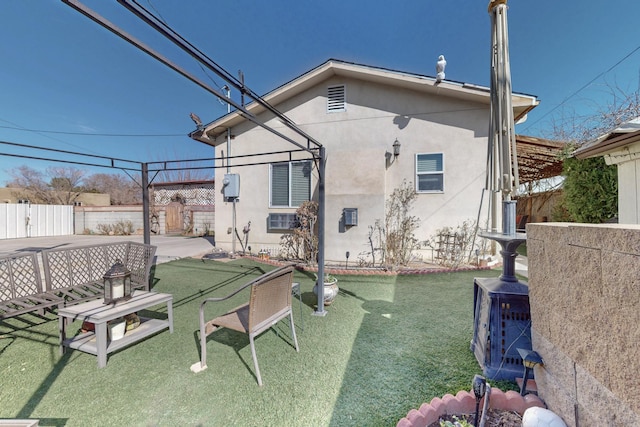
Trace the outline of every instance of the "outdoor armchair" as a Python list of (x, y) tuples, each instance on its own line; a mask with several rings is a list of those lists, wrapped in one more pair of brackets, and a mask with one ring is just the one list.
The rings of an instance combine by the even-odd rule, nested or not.
[[(270, 328), (278, 322), (288, 316), (290, 324), (292, 336), (296, 351), (299, 351), (292, 311), (291, 291), (293, 278), (293, 267), (289, 266), (276, 269), (263, 275), (244, 285), (227, 296), (220, 298), (207, 298), (200, 305), (199, 316), (201, 361), (191, 366), (191, 371), (198, 372), (207, 368), (206, 362), (207, 356), (206, 349), (207, 337), (220, 328), (227, 328), (248, 334), (258, 385), (263, 386), (255, 349), (254, 338)], [(249, 302), (209, 321), (205, 321), (205, 307), (207, 303), (227, 300), (248, 287), (250, 287), (250, 297)]]

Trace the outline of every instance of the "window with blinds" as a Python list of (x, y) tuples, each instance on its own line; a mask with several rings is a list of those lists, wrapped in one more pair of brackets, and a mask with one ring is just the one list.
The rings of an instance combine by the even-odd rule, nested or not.
[(416, 192), (444, 192), (444, 159), (442, 153), (431, 153), (427, 154), (416, 154)]
[(276, 231), (290, 230), (296, 227), (297, 221), (297, 217), (295, 213), (269, 213), (268, 220), (268, 231)]
[(341, 112), (346, 111), (346, 90), (345, 85), (329, 86), (327, 92), (327, 113), (337, 112)]
[(311, 161), (296, 161), (298, 162), (279, 163), (271, 164), (270, 183), (270, 207), (298, 207), (305, 201), (310, 200), (311, 192)]

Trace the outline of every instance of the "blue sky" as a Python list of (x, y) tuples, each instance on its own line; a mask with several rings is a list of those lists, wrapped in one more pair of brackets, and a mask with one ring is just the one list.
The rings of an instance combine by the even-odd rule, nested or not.
[[(0, 112), (0, 140), (141, 161), (213, 157), (213, 149), (186, 137), (195, 127), (188, 114), (193, 111), (206, 123), (226, 113), (225, 104), (58, 0), (2, 0), (0, 7), (0, 91), (3, 103)], [(447, 60), (446, 79), (484, 85), (489, 85), (490, 21), (486, 1), (454, 0), (439, 1), (411, 0), (396, 2), (377, 0), (271, 0), (139, 0), (142, 5), (155, 11), (173, 28), (232, 74), (242, 70), (248, 87), (262, 95), (331, 58), (434, 76), (437, 57), (443, 53)], [(589, 115), (609, 104), (612, 86), (625, 91), (637, 91), (640, 79), (640, 32), (637, 25), (640, 3), (636, 0), (566, 2), (546, 0), (526, 1), (510, 0), (508, 14), (513, 90), (538, 96), (541, 103), (517, 129), (518, 133), (544, 137), (566, 117)], [(115, 1), (83, 0), (83, 3), (215, 87), (225, 82), (204, 70)], [(0, 156), (0, 185), (8, 179), (7, 169), (24, 164), (40, 169), (51, 165), (43, 162)], [(0, 153), (16, 152), (14, 148), (0, 145)], [(91, 172), (112, 172), (107, 169), (87, 169)]]

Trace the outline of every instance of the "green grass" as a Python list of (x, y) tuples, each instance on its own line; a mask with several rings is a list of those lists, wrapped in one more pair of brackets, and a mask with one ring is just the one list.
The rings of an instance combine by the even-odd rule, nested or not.
[[(486, 271), (404, 276), (338, 276), (341, 291), (325, 317), (312, 316), (316, 297), (312, 292), (314, 275), (296, 272), (296, 280), (301, 282), (304, 304), (301, 313), (297, 298), (292, 301), (301, 353), (294, 352), (286, 320), (255, 340), (264, 386), (257, 386), (247, 336), (223, 329), (208, 339), (208, 369), (195, 375), (188, 368), (199, 359), (198, 334), (198, 306), (204, 297), (225, 295), (267, 268), (251, 261), (237, 260), (230, 263), (184, 259), (156, 266), (154, 290), (174, 294), (174, 334), (166, 331), (109, 356), (107, 367), (98, 370), (96, 357), (75, 350), (59, 355), (57, 317), (51, 313), (43, 317), (27, 315), (0, 323), (0, 418), (39, 418), (41, 426), (127, 425), (132, 426), (391, 426), (413, 409), (437, 396), (470, 389), (472, 377), (481, 371), (469, 347), (473, 331), (473, 278), (499, 275), (497, 271)], [(247, 293), (214, 308), (208, 317), (246, 301)], [(153, 309), (163, 314), (163, 306)]]
[(518, 246), (516, 250), (516, 253), (523, 256), (527, 256), (527, 249), (526, 242), (524, 242)]

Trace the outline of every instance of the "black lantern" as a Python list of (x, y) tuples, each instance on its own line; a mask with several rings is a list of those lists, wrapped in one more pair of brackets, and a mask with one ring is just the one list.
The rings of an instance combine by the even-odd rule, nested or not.
[(400, 149), (401, 145), (397, 138), (396, 138), (394, 143), (392, 145), (393, 149), (393, 153), (394, 157), (395, 157), (399, 156), (400, 152)]
[(117, 259), (114, 265), (107, 271), (103, 277), (104, 283), (104, 304), (114, 304), (120, 301), (125, 301), (131, 298), (131, 271), (127, 269), (121, 261)]

